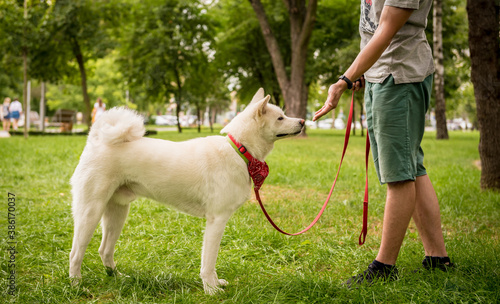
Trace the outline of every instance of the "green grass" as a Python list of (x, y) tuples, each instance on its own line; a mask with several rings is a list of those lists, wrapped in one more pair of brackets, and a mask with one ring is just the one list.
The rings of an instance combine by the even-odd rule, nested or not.
[[(253, 198), (233, 215), (226, 228), (217, 263), (218, 276), (229, 281), (224, 293), (211, 297), (204, 294), (199, 272), (204, 220), (179, 213), (149, 200), (141, 199), (133, 203), (123, 232), (118, 242), (115, 257), (119, 269), (126, 277), (108, 277), (97, 253), (102, 231), (98, 228), (86, 252), (82, 269), (83, 283), (77, 287), (71, 287), (68, 277), (68, 260), (72, 239), (71, 199), (69, 181), (87, 139), (81, 136), (34, 136), (26, 140), (19, 136), (0, 140), (0, 238), (1, 242), (0, 302), (38, 303), (340, 303), (496, 303), (500, 301), (499, 223), (500, 219), (500, 194), (479, 189), (480, 172), (473, 163), (479, 159), (477, 149), (479, 138), (477, 133), (452, 132), (449, 141), (436, 141), (433, 133), (425, 134), (423, 145), (426, 156), (425, 163), (440, 200), (443, 228), (448, 251), (457, 268), (450, 273), (436, 272), (414, 273), (423, 258), (423, 249), (414, 225), (410, 225), (397, 264), (401, 274), (401, 280), (347, 291), (342, 284), (347, 278), (363, 270), (376, 255), (381, 235), (381, 224), (385, 198), (385, 186), (378, 185), (372, 163), (370, 167), (370, 202), (368, 239), (364, 246), (357, 245), (361, 222), (364, 181), (364, 138), (357, 136), (352, 138), (334, 195), (323, 217), (312, 230), (301, 236), (290, 237), (279, 234), (267, 222)], [(309, 137), (279, 141), (267, 160), (271, 173), (260, 193), (271, 215), (282, 228), (291, 232), (299, 231), (313, 219), (325, 199), (337, 169), (343, 142), (343, 132), (309, 130)], [(7, 212), (8, 192), (16, 194), (16, 280), (17, 292), (15, 296), (8, 295)], [(178, 141), (199, 136), (194, 130), (185, 130), (182, 134), (171, 132), (161, 133), (156, 137)]]

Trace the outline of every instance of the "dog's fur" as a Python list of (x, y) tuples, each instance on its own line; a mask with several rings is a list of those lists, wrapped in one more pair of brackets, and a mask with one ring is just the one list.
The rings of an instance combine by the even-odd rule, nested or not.
[[(100, 220), (103, 236), (99, 251), (102, 261), (109, 273), (117, 273), (114, 259), (114, 248), (128, 214), (130, 203), (138, 196), (146, 197), (171, 206), (183, 212), (206, 219), (206, 228), (204, 238), (200, 273), (206, 293), (213, 294), (228, 282), (217, 277), (215, 266), (221, 239), (226, 223), (231, 215), (250, 197), (251, 182), (246, 163), (223, 136), (212, 136), (181, 142), (174, 142), (143, 137), (145, 131), (142, 118), (130, 110), (115, 108), (104, 113), (92, 128), (85, 147), (71, 180), (73, 200), (74, 232), (73, 244), (70, 256), (70, 277), (79, 281), (84, 253)], [(264, 97), (264, 90), (260, 89), (246, 109), (232, 120), (220, 133), (233, 135), (256, 158), (263, 161), (272, 150), (275, 140), (299, 134), (305, 122), (301, 119), (286, 117), (281, 109), (268, 103), (270, 96)]]

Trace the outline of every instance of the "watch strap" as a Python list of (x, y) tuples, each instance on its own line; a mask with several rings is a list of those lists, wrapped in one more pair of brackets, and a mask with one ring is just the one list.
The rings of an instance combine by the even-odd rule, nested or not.
[(341, 80), (345, 81), (347, 85), (347, 87), (350, 91), (353, 87), (353, 84), (351, 80), (344, 75), (342, 75), (338, 78)]

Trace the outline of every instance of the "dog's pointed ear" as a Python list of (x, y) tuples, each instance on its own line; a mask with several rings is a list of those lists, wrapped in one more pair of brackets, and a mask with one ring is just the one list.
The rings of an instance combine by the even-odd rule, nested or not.
[(251, 101), (250, 104), (256, 103), (260, 101), (265, 97), (264, 93), (264, 89), (262, 88), (258, 88), (260, 89), (256, 92)]
[(260, 116), (264, 115), (266, 112), (266, 107), (270, 99), (270, 95), (268, 95), (260, 101), (258, 103), (257, 111), (257, 115)]

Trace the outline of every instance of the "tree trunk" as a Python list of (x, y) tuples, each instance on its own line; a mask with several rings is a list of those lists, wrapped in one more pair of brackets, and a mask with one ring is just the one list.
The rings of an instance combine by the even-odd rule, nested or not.
[(72, 42), (73, 46), (73, 53), (77, 61), (79, 68), (81, 77), (81, 81), (82, 91), (85, 107), (85, 111), (84, 115), (89, 131), (92, 123), (91, 116), (91, 107), (90, 100), (88, 95), (87, 86), (86, 74), (83, 55), (79, 43), (74, 37)]
[[(358, 95), (357, 98), (355, 98), (356, 103), (359, 105), (360, 110), (359, 119), (361, 130), (361, 137), (364, 137), (363, 117), (364, 114), (365, 116), (364, 109), (364, 98), (361, 97), (364, 97), (364, 93), (360, 92), (358, 93), (361, 93), (356, 95)], [(353, 116), (353, 120), (355, 120), (354, 118)]]
[[(356, 102), (355, 104), (354, 102), (353, 107), (352, 122), (354, 125), (352, 129), (352, 135), (355, 136), (356, 134), (355, 121), (356, 123)], [(347, 124), (346, 122), (346, 126), (347, 128)]]
[(474, 88), (477, 110), (477, 115), (480, 133), (479, 151), (482, 169), (481, 176), (481, 188), (500, 190), (500, 138), (499, 134), (500, 126), (500, 70), (499, 23), (499, 7), (497, 1), (487, 0), (467, 0), (467, 7), (469, 26), (469, 41), (471, 64), (471, 78)]
[(213, 112), (214, 112), (211, 106), (208, 106), (206, 109), (206, 110), (208, 114), (208, 120), (211, 133), (213, 133), (214, 129), (213, 131)]
[[(27, 108), (28, 110), (27, 103), (27, 59), (28, 49), (26, 45), (23, 48), (23, 96), (24, 120), (25, 125), (24, 128), (24, 138), (28, 138), (28, 130), (27, 126), (28, 116), (29, 114)], [(28, 15), (27, 0), (24, 0), (24, 19), (26, 20), (28, 17)], [(26, 36), (26, 27), (24, 27), (25, 38)]]
[(215, 106), (211, 107), (210, 108), (210, 125), (211, 133), (215, 132), (214, 131), (213, 126), (216, 120), (217, 112), (217, 110)]
[(307, 108), (307, 94), (303, 91), (306, 87), (305, 82), (305, 73), (307, 57), (307, 50), (316, 16), (317, 4), (317, 0), (309, 0), (307, 8), (304, 0), (284, 0), (288, 10), (289, 14), (291, 42), (291, 53), (290, 76), (286, 71), (286, 64), (280, 51), (279, 46), (270, 26), (264, 9), (260, 0), (249, 0), (255, 12), (263, 34), (268, 51), (270, 54), (276, 75), (282, 94), (286, 111), (289, 116), (295, 117), (306, 118)]
[(24, 47), (23, 50), (23, 99), (24, 119), (24, 138), (28, 138), (28, 128), (27, 124), (28, 118), (29, 113), (27, 103), (28, 103), (28, 99), (27, 76), (27, 47)]
[(39, 128), (43, 134), (45, 131), (45, 82), (42, 82), (41, 85), (41, 89), (40, 108), (40, 124)]
[(443, 51), (442, 28), (442, 10), (443, 0), (434, 0), (433, 9), (433, 45), (434, 59), (436, 70), (434, 78), (435, 84), (435, 96), (436, 106), (435, 110), (436, 120), (436, 128), (437, 130), (436, 139), (449, 139), (446, 122), (446, 109), (444, 89), (444, 60)]
[(201, 118), (202, 113), (200, 107), (200, 103), (196, 103), (197, 120), (197, 129), (198, 133), (201, 133), (201, 129), (202, 117)]
[(177, 125), (179, 134), (180, 133), (182, 133), (182, 128), (180, 124), (180, 118), (179, 116), (181, 108), (182, 92), (182, 85), (179, 73), (176, 67), (174, 70), (174, 72), (175, 76), (177, 85), (176, 107)]

